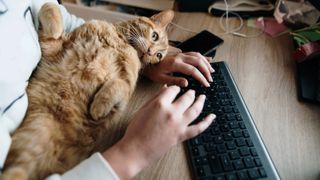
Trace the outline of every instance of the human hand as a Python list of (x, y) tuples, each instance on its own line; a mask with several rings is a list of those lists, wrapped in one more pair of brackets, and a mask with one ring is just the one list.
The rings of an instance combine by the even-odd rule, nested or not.
[(212, 122), (216, 115), (211, 114), (205, 117), (203, 121), (193, 125), (189, 124), (198, 117), (202, 110), (205, 100), (205, 96), (201, 95), (196, 99), (194, 90), (189, 90), (177, 99), (175, 100), (176, 97), (180, 91), (180, 88), (176, 86), (172, 86), (163, 89), (161, 92), (148, 102), (134, 115), (132, 120), (128, 127), (124, 137), (119, 142), (109, 149), (103, 154), (121, 179), (128, 179), (134, 176), (149, 163), (157, 159), (175, 145), (187, 139), (194, 137), (204, 131)]
[(156, 82), (165, 83), (169, 85), (177, 85), (183, 87), (187, 87), (188, 83), (187, 79), (180, 77), (175, 77), (171, 75), (173, 72), (177, 72), (192, 76), (193, 78), (197, 80), (206, 87), (210, 87), (209, 82), (212, 82), (212, 78), (210, 73), (214, 72), (214, 70), (211, 66), (209, 62), (212, 58), (202, 56), (200, 53), (192, 52), (187, 53), (179, 53), (175, 55), (171, 55), (167, 56), (158, 64), (150, 66), (144, 69), (144, 74), (150, 79)]

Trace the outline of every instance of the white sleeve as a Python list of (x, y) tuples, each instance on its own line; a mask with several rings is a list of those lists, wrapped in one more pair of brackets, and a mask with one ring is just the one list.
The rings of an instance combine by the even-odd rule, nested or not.
[(90, 179), (99, 180), (119, 180), (119, 178), (107, 161), (104, 159), (100, 153), (96, 153), (76, 166), (62, 175), (56, 174), (54, 174), (46, 178), (46, 180), (86, 180)]
[[(68, 12), (63, 5), (59, 5), (60, 6), (60, 10), (62, 14), (64, 23), (64, 29), (66, 32), (70, 32), (71, 31), (77, 27), (81, 25), (85, 22), (84, 20), (73, 15)], [(54, 3), (58, 5), (58, 4), (56, 0), (33, 0), (32, 7), (31, 7), (33, 15), (33, 19), (35, 24), (36, 29), (38, 29), (39, 25), (38, 14), (43, 4), (47, 3), (48, 2)]]
[(63, 5), (60, 5), (60, 10), (62, 14), (64, 23), (64, 30), (67, 32), (69, 32), (73, 30), (81, 25), (85, 22), (84, 20), (80, 18), (75, 16), (75, 15), (69, 13)]

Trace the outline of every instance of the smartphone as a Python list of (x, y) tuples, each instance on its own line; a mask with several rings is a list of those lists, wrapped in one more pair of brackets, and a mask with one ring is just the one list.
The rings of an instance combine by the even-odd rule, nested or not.
[(181, 52), (187, 52), (191, 51), (198, 52), (205, 56), (213, 56), (211, 55), (216, 53), (215, 52), (216, 48), (220, 46), (224, 42), (223, 39), (220, 38), (210, 32), (206, 30), (204, 30), (192, 37), (181, 43), (177, 45), (177, 48), (179, 48), (183, 51)]

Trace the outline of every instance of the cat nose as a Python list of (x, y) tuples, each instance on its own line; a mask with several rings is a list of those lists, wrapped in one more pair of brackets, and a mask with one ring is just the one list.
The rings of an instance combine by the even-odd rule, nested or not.
[(147, 51), (147, 53), (149, 56), (153, 55), (153, 53), (150, 47), (149, 47)]
[(150, 46), (147, 51), (148, 55), (152, 55), (151, 54)]

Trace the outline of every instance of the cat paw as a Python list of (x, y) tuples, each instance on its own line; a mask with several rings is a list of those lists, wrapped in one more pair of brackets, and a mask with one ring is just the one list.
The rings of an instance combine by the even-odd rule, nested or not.
[(62, 35), (64, 27), (63, 26), (63, 20), (62, 15), (59, 8), (56, 4), (52, 3), (45, 3), (41, 8), (39, 14), (39, 19), (41, 27), (42, 28), (40, 32), (41, 32), (43, 36), (52, 38), (57, 39)]
[(90, 109), (90, 113), (92, 118), (97, 121), (98, 120), (102, 118), (104, 118), (111, 114), (122, 112), (125, 108), (127, 104), (125, 101), (122, 101), (115, 103), (111, 105), (111, 104), (104, 103), (96, 104), (92, 104), (91, 108)]
[(101, 104), (99, 104), (95, 103), (91, 105), (90, 112), (92, 118), (97, 121), (98, 120), (102, 118), (107, 116), (110, 112), (112, 107), (110, 105), (109, 107), (104, 104), (105, 105)]
[(28, 180), (28, 177), (26, 172), (21, 168), (17, 167), (18, 168), (11, 168), (7, 170), (3, 171), (5, 172), (0, 176), (0, 180)]

